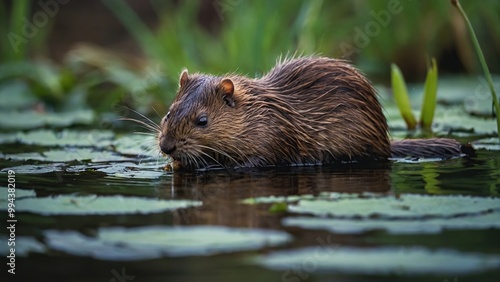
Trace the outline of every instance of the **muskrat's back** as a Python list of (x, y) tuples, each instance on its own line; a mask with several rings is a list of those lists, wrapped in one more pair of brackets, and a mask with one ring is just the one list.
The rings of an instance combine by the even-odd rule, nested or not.
[(326, 164), (348, 161), (385, 160), (391, 156), (391, 145), (388, 135), (387, 123), (373, 88), (367, 79), (353, 67), (344, 61), (322, 57), (304, 57), (280, 62), (265, 76), (255, 79), (234, 75), (220, 77), (201, 74), (189, 75), (186, 70), (181, 75), (179, 91), (167, 115), (162, 122), (159, 143), (161, 149), (183, 167), (192, 168), (206, 167), (215, 164), (227, 167)]
[(276, 135), (274, 143), (280, 146), (271, 146), (271, 150), (278, 150), (281, 159), (285, 159), (287, 163), (329, 163), (348, 160), (377, 159), (387, 159), (390, 155), (390, 144), (387, 123), (373, 88), (367, 79), (354, 68), (344, 61), (321, 57), (307, 57), (278, 63), (267, 75), (258, 80), (260, 87), (255, 93), (253, 101), (247, 106), (252, 108), (252, 103), (263, 106), (253, 108), (250, 112), (256, 111), (264, 117), (268, 112), (275, 116), (275, 125), (268, 129)]

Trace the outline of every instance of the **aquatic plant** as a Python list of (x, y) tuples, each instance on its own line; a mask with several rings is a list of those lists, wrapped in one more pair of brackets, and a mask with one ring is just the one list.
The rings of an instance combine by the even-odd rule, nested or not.
[[(436, 102), (438, 74), (436, 61), (433, 57), (431, 60), (431, 66), (429, 67), (425, 83), (422, 108), (419, 123), (423, 129), (430, 130), (431, 128), (435, 110)], [(397, 65), (393, 64), (391, 66), (391, 80), (394, 98), (402, 116), (406, 123), (408, 129), (412, 130), (416, 128), (417, 122), (413, 114), (404, 77), (401, 71)]]
[(455, 6), (466, 23), (475, 49), (488, 84), (493, 99), (493, 103), (496, 115), (497, 123), (497, 133), (500, 140), (500, 104), (497, 97), (493, 84), (492, 78), (487, 64), (477, 38), (475, 32), (469, 19), (466, 13), (461, 6), (459, 0), (451, 0), (452, 5)]

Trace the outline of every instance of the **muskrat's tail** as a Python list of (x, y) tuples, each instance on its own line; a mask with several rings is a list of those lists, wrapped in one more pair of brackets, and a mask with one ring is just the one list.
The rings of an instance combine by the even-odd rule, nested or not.
[(431, 138), (429, 139), (407, 139), (399, 141), (393, 141), (391, 144), (391, 152), (392, 158), (435, 158), (446, 159), (468, 155), (473, 155), (473, 150), (471, 146), (463, 146), (458, 142), (456, 140), (444, 138)]

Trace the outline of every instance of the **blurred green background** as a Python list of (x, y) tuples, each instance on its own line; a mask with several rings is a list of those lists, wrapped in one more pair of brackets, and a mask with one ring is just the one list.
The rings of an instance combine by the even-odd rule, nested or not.
[[(171, 1), (111, 0), (95, 1), (47, 0), (35, 1), (13, 0), (0, 3), (0, 93), (25, 97), (29, 102), (7, 104), (5, 98), (0, 103), (1, 110), (73, 111), (79, 109), (91, 109), (99, 113), (111, 113), (116, 116), (124, 116), (120, 109), (134, 109), (147, 115), (163, 115), (176, 92), (178, 76), (184, 67), (193, 72), (207, 72), (215, 74), (235, 72), (254, 77), (267, 72), (279, 57), (316, 54), (350, 60), (374, 82), (389, 84), (391, 62), (399, 65), (407, 80), (424, 82), (429, 58), (436, 57), (440, 74), (482, 74), (464, 23), (448, 0), (373, 0), (309, 1), (289, 0), (285, 1), (243, 0)], [(500, 0), (462, 0), (462, 4), (473, 24), (492, 73), (500, 73)]]

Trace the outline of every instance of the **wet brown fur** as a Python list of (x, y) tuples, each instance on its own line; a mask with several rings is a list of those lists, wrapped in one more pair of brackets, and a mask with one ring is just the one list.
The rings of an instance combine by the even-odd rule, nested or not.
[[(406, 154), (405, 145), (396, 146), (392, 153), (387, 124), (382, 108), (370, 83), (359, 71), (344, 61), (322, 57), (304, 57), (280, 62), (265, 76), (255, 79), (234, 75), (220, 77), (201, 74), (182, 74), (179, 91), (168, 114), (162, 122), (159, 143), (161, 149), (186, 168), (200, 168), (216, 163), (225, 167), (324, 164), (346, 161), (387, 160), (391, 155)], [(197, 124), (201, 116), (206, 116), (208, 122), (205, 126)]]

